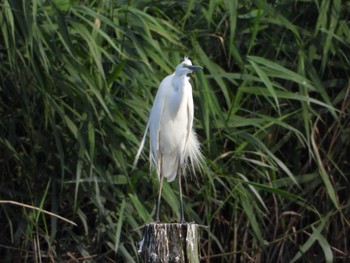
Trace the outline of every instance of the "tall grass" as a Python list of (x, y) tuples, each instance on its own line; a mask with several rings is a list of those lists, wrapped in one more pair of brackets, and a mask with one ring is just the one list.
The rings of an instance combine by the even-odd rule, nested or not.
[[(350, 44), (349, 5), (346, 1), (279, 1), (268, 3), (261, 1), (193, 1), (184, 2), (114, 1), (25, 1), (5, 0), (0, 4), (0, 113), (0, 168), (1, 174), (0, 199), (12, 201), (1, 204), (0, 256), (7, 262), (40, 261), (75, 261), (139, 262), (137, 251), (141, 233), (140, 226), (152, 220), (158, 186), (157, 178), (149, 170), (146, 153), (137, 170), (131, 172), (131, 166), (159, 83), (186, 55), (206, 69), (193, 77), (196, 125), (206, 159), (206, 167), (194, 178), (186, 178), (185, 212), (187, 220), (210, 226), (202, 232), (201, 253), (203, 262), (306, 262), (310, 261), (339, 262), (349, 260), (349, 152), (350, 146), (349, 89)], [(168, 222), (179, 220), (177, 184), (165, 184), (161, 220)], [(77, 227), (48, 214), (43, 209), (77, 223)], [(14, 202), (38, 209), (14, 206)]]

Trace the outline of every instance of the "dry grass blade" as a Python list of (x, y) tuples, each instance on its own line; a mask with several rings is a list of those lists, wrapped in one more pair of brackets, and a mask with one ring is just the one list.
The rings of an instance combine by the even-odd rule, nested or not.
[(25, 204), (10, 200), (0, 200), (0, 204), (8, 204), (20, 206), (34, 210), (44, 213), (53, 217), (55, 217), (67, 223), (71, 224), (75, 226), (77, 226), (77, 224), (76, 223), (61, 216), (46, 210), (40, 208)]

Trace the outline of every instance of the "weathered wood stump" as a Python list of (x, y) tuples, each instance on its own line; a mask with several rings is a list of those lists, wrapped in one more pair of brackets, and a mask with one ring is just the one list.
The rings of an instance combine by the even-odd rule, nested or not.
[(143, 237), (140, 243), (139, 252), (144, 263), (149, 263), (199, 263), (199, 256), (200, 225), (193, 223), (151, 223), (144, 226)]

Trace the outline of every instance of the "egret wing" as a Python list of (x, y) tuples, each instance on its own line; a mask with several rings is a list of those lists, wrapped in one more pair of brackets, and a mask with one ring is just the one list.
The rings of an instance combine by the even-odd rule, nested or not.
[(157, 162), (159, 146), (159, 140), (158, 140), (160, 128), (160, 122), (164, 108), (164, 100), (162, 99), (165, 95), (167, 91), (167, 87), (171, 82), (169, 79), (170, 76), (167, 76), (161, 83), (157, 92), (155, 100), (153, 105), (151, 111), (145, 130), (144, 134), (134, 161), (133, 166), (133, 170), (136, 166), (143, 149), (147, 135), (149, 129), (150, 131), (150, 157), (157, 167)]
[(172, 74), (164, 79), (161, 83), (157, 92), (151, 112), (149, 121), (150, 123), (149, 129), (150, 131), (150, 148), (151, 158), (157, 168), (158, 177), (160, 174), (160, 167), (158, 167), (159, 149), (159, 141), (161, 129), (161, 122), (163, 115), (166, 102), (167, 94), (171, 88), (171, 84)]

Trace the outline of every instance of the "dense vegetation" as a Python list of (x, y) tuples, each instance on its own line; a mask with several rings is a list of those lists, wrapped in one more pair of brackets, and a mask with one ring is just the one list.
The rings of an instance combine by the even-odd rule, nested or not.
[[(130, 171), (158, 85), (186, 55), (206, 69), (193, 76), (196, 126), (207, 162), (201, 173), (187, 178), (185, 209), (186, 219), (210, 227), (202, 232), (201, 253), (204, 262), (321, 262), (344, 262), (350, 258), (350, 201), (349, 197), (350, 157), (350, 3), (342, 0), (274, 1), (245, 0), (241, 1), (133, 1), (3, 0), (0, 4), (0, 194), (1, 206), (0, 262), (96, 261), (103, 262), (138, 262), (137, 251), (141, 233), (140, 226), (152, 220), (159, 183), (153, 173), (150, 177), (147, 151), (135, 171)], [(165, 184), (161, 220), (171, 222), (179, 220), (177, 183)], [(56, 214), (74, 222), (77, 226), (60, 219)]]

